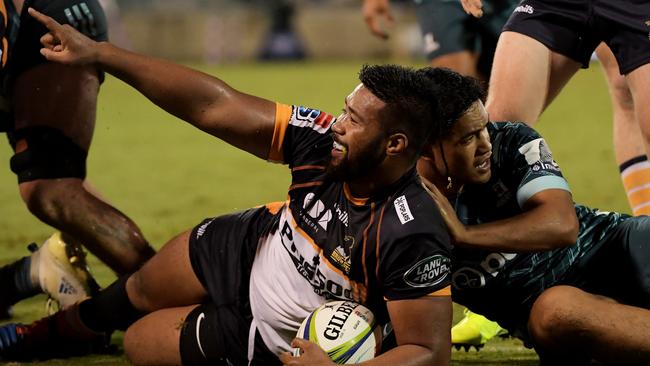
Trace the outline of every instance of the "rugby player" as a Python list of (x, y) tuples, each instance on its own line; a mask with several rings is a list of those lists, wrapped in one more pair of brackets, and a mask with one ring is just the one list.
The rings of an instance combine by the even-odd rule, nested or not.
[[(0, 354), (6, 358), (53, 354), (114, 329), (127, 329), (124, 340), (125, 350), (132, 363), (148, 365), (181, 364), (285, 364), (298, 365), (333, 364), (325, 353), (312, 343), (293, 339), (302, 320), (318, 306), (332, 299), (348, 299), (365, 303), (382, 323), (391, 322), (397, 345), (366, 364), (371, 365), (449, 365), (451, 315), (449, 238), (436, 206), (422, 186), (414, 165), (437, 116), (439, 83), (454, 79), (477, 95), (481, 88), (471, 79), (447, 70), (412, 70), (397, 66), (364, 66), (359, 75), (361, 83), (345, 98), (344, 112), (337, 118), (314, 109), (276, 103), (236, 91), (217, 78), (177, 65), (125, 51), (104, 42), (96, 42), (30, 8), (30, 13), (49, 28), (41, 52), (50, 60), (73, 64), (96, 65), (130, 84), (162, 108), (201, 129), (263, 159), (287, 163), (293, 175), (287, 201), (206, 220), (169, 241), (162, 250), (133, 275), (122, 278), (95, 297), (30, 326), (8, 325), (1, 329), (8, 339)], [(288, 353), (296, 346), (304, 351), (298, 358)]]
[[(417, 8), (416, 13), (421, 30), (425, 54), (432, 67), (446, 67), (465, 75), (476, 77), (487, 80), (489, 78), (496, 45), (501, 29), (517, 4), (518, 0), (490, 0), (485, 2), (484, 15), (479, 19), (467, 14), (459, 2), (444, 0), (415, 0)], [(362, 11), (364, 19), (372, 34), (384, 39), (388, 39), (388, 33), (384, 27), (394, 22), (389, 0), (364, 0)]]
[[(650, 214), (650, 164), (647, 160), (650, 149), (650, 93), (647, 83), (650, 78), (650, 44), (648, 37), (650, 30), (650, 2), (634, 0), (608, 1), (582, 0), (561, 1), (545, 0), (524, 0), (519, 4), (506, 24), (497, 44), (486, 106), (491, 118), (498, 121), (523, 121), (534, 126), (543, 111), (552, 101), (580, 67), (587, 68), (593, 52), (602, 41), (611, 50), (600, 48), (598, 54), (606, 68), (616, 67), (616, 63), (609, 53), (613, 52), (620, 74), (625, 76), (626, 85), (622, 80), (617, 80), (613, 70), (606, 70), (615, 111), (615, 150), (625, 187), (634, 215)], [(461, 0), (464, 9), (475, 16), (482, 16), (482, 0)]]
[[(444, 0), (415, 0), (417, 8), (416, 12), (422, 35), (425, 54), (432, 67), (446, 67), (465, 75), (479, 78), (486, 81), (489, 79), (496, 45), (503, 26), (519, 1), (515, 0), (492, 0), (486, 1), (482, 17), (477, 18), (466, 13), (459, 2)], [(490, 321), (483, 316), (464, 309), (465, 317), (452, 328), (452, 344), (458, 349), (463, 346), (467, 351), (471, 345), (479, 350), (490, 338), (507, 333), (496, 323)], [(366, 23), (372, 34), (384, 39), (389, 36), (384, 26), (391, 25), (394, 21), (389, 0), (364, 0), (362, 11)]]
[(650, 259), (650, 217), (599, 211), (573, 203), (570, 190), (544, 139), (524, 123), (489, 122), (487, 113), (481, 101), (473, 96), (465, 96), (453, 86), (442, 85), (440, 101), (442, 122), (440, 137), (430, 139), (417, 166), (449, 228), (453, 244), (452, 297), (454, 301), (494, 320), (537, 350), (543, 363), (551, 365), (581, 365), (593, 359), (610, 364), (646, 364), (650, 359), (650, 339), (646, 336), (650, 318), (650, 270), (646, 262)]
[[(12, 171), (17, 175), (20, 195), (33, 215), (67, 235), (55, 234), (57, 240), (66, 237), (67, 244), (72, 247), (68, 252), (81, 253), (75, 246), (82, 243), (119, 275), (132, 272), (155, 253), (139, 229), (129, 218), (102, 199), (86, 183), (86, 160), (95, 124), (96, 100), (103, 74), (93, 65), (72, 67), (47, 61), (40, 53), (40, 37), (48, 31), (26, 12), (28, 6), (34, 7), (63, 23), (70, 24), (99, 42), (107, 39), (106, 21), (102, 9), (96, 0), (12, 0), (5, 0), (0, 3), (0, 77), (2, 87), (0, 91), (0, 131), (6, 132), (10, 143), (15, 152), (10, 163)], [(45, 255), (34, 254), (0, 269), (0, 318), (8, 317), (11, 304), (41, 291), (38, 268), (42, 269), (40, 276), (56, 276), (52, 260), (45, 267), (38, 263), (42, 258), (59, 255), (60, 268), (68, 266), (65, 252), (54, 250), (47, 245)], [(57, 298), (58, 287), (49, 293)], [(74, 290), (83, 291), (80, 286)]]

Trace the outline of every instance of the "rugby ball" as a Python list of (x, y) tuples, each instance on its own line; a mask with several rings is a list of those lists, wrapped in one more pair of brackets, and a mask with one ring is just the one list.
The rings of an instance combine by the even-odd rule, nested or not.
[[(319, 345), (336, 364), (355, 364), (372, 359), (380, 352), (382, 336), (381, 327), (377, 324), (373, 313), (367, 308), (357, 303), (348, 301), (334, 301), (323, 304), (313, 311), (301, 324), (296, 337), (311, 341)], [(300, 355), (300, 349), (294, 349), (294, 356)]]

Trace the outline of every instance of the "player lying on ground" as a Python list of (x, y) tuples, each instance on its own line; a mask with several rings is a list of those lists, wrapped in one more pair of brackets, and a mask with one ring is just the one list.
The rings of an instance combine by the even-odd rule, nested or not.
[[(202, 129), (261, 158), (288, 163), (292, 173), (289, 201), (210, 219), (172, 239), (136, 273), (114, 283), (99, 295), (31, 326), (8, 325), (3, 330), (18, 337), (0, 352), (7, 359), (41, 354), (46, 357), (111, 330), (128, 328), (124, 341), (127, 355), (135, 364), (202, 364), (228, 361), (236, 365), (263, 364), (315, 365), (332, 363), (315, 344), (293, 339), (300, 323), (314, 308), (330, 299), (353, 299), (367, 305), (382, 322), (391, 322), (398, 345), (371, 361), (367, 365), (445, 365), (449, 363), (451, 318), (449, 238), (435, 204), (425, 191), (415, 170), (416, 161), (437, 116), (437, 89), (451, 80), (479, 96), (481, 88), (472, 80), (448, 70), (413, 70), (395, 66), (365, 66), (360, 73), (361, 84), (346, 97), (344, 111), (338, 118), (309, 108), (283, 105), (238, 92), (214, 77), (173, 64), (124, 51), (106, 43), (97, 43), (39, 13), (29, 11), (52, 31), (43, 40), (43, 54), (50, 60), (73, 64), (95, 64), (133, 86), (164, 109)], [(294, 344), (305, 352), (297, 358), (287, 353)]]
[(471, 96), (458, 103), (460, 96), (453, 97), (456, 90), (443, 87), (441, 93), (442, 119), (440, 138), (431, 140), (417, 165), (420, 174), (434, 184), (427, 184), (441, 210), (454, 242), (453, 257), (452, 294), (453, 300), (496, 321), (537, 350), (542, 361), (551, 365), (578, 365), (591, 359), (618, 364), (644, 364), (650, 361), (650, 340), (647, 336), (650, 319), (650, 220), (648, 216), (635, 217), (590, 209), (573, 203), (570, 190), (544, 139), (526, 124), (491, 123), (481, 101)]

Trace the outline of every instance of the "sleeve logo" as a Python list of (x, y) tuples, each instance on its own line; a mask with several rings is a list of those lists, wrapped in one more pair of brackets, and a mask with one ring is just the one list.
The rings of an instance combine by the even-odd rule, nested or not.
[(559, 166), (553, 159), (551, 151), (543, 138), (539, 138), (528, 142), (519, 148), (519, 152), (523, 154), (528, 164), (536, 171), (541, 169), (550, 170), (559, 170)]
[(394, 204), (398, 217), (401, 223), (404, 224), (410, 221), (415, 220), (411, 212), (407, 201), (405, 195), (403, 195), (394, 200)]
[(335, 120), (334, 116), (324, 112), (317, 110), (300, 106), (301, 107), (295, 107), (294, 117), (291, 119), (290, 124), (297, 127), (305, 127), (310, 128), (322, 134), (327, 133), (331, 125)]
[(434, 286), (440, 283), (447, 278), (450, 272), (450, 259), (442, 255), (438, 254), (429, 257), (418, 262), (410, 269), (403, 276), (405, 282), (409, 285), (417, 288)]

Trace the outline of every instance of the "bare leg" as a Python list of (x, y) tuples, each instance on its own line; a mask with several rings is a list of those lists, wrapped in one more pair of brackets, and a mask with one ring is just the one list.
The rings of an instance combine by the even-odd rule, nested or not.
[(650, 90), (648, 90), (648, 83), (650, 83), (650, 64), (646, 64), (630, 72), (626, 77), (627, 81), (631, 91), (634, 101), (634, 108), (643, 137), (646, 149), (646, 155), (650, 157)]
[(531, 311), (529, 321), (529, 330), (537, 346), (546, 351), (560, 357), (564, 355), (573, 357), (579, 354), (605, 362), (616, 364), (645, 364), (650, 357), (650, 340), (647, 336), (647, 331), (650, 327), (650, 310), (621, 304), (607, 298), (591, 294), (570, 286), (557, 286), (547, 290), (536, 300)]
[(165, 308), (199, 304), (207, 299), (207, 292), (203, 285), (196, 276), (192, 267), (189, 256), (189, 238), (192, 231), (187, 231), (170, 240), (160, 251), (128, 279), (126, 286), (128, 297), (134, 307), (142, 311), (149, 312)]
[(519, 121), (534, 125), (543, 111), (580, 67), (579, 63), (551, 51), (541, 43), (527, 36), (513, 32), (503, 32), (500, 36), (495, 54), (486, 106), (491, 120), (496, 121)]
[(615, 154), (617, 163), (621, 169), (621, 177), (630, 206), (635, 215), (650, 214), (650, 163), (647, 162), (645, 145), (636, 115), (632, 94), (624, 77), (620, 75), (618, 65), (614, 56), (611, 51), (605, 44), (601, 44), (596, 51), (604, 70), (608, 84), (614, 114), (613, 119), (613, 130)]
[[(46, 223), (74, 237), (119, 274), (131, 273), (153, 255), (154, 251), (144, 238), (138, 227), (122, 213), (86, 190), (80, 178), (67, 178), (65, 179), (41, 179), (24, 182), (19, 185), (21, 196), (32, 213)], [(92, 68), (74, 68), (61, 65), (47, 63), (28, 70), (18, 78), (14, 91), (16, 130), (36, 126), (47, 126), (58, 130), (84, 150), (88, 151), (91, 141), (95, 123), (96, 99), (99, 87), (97, 72)], [(15, 151), (19, 152), (29, 148), (24, 140), (18, 140)], [(39, 101), (39, 108), (34, 108), (33, 101)], [(50, 76), (57, 75), (57, 79)]]
[(125, 334), (124, 339), (124, 346), (126, 355), (131, 362), (136, 365), (181, 365), (181, 358), (179, 346), (180, 333), (184, 322), (187, 316), (197, 305), (184, 307), (172, 308), (159, 310), (147, 315), (139, 320), (130, 327)]

